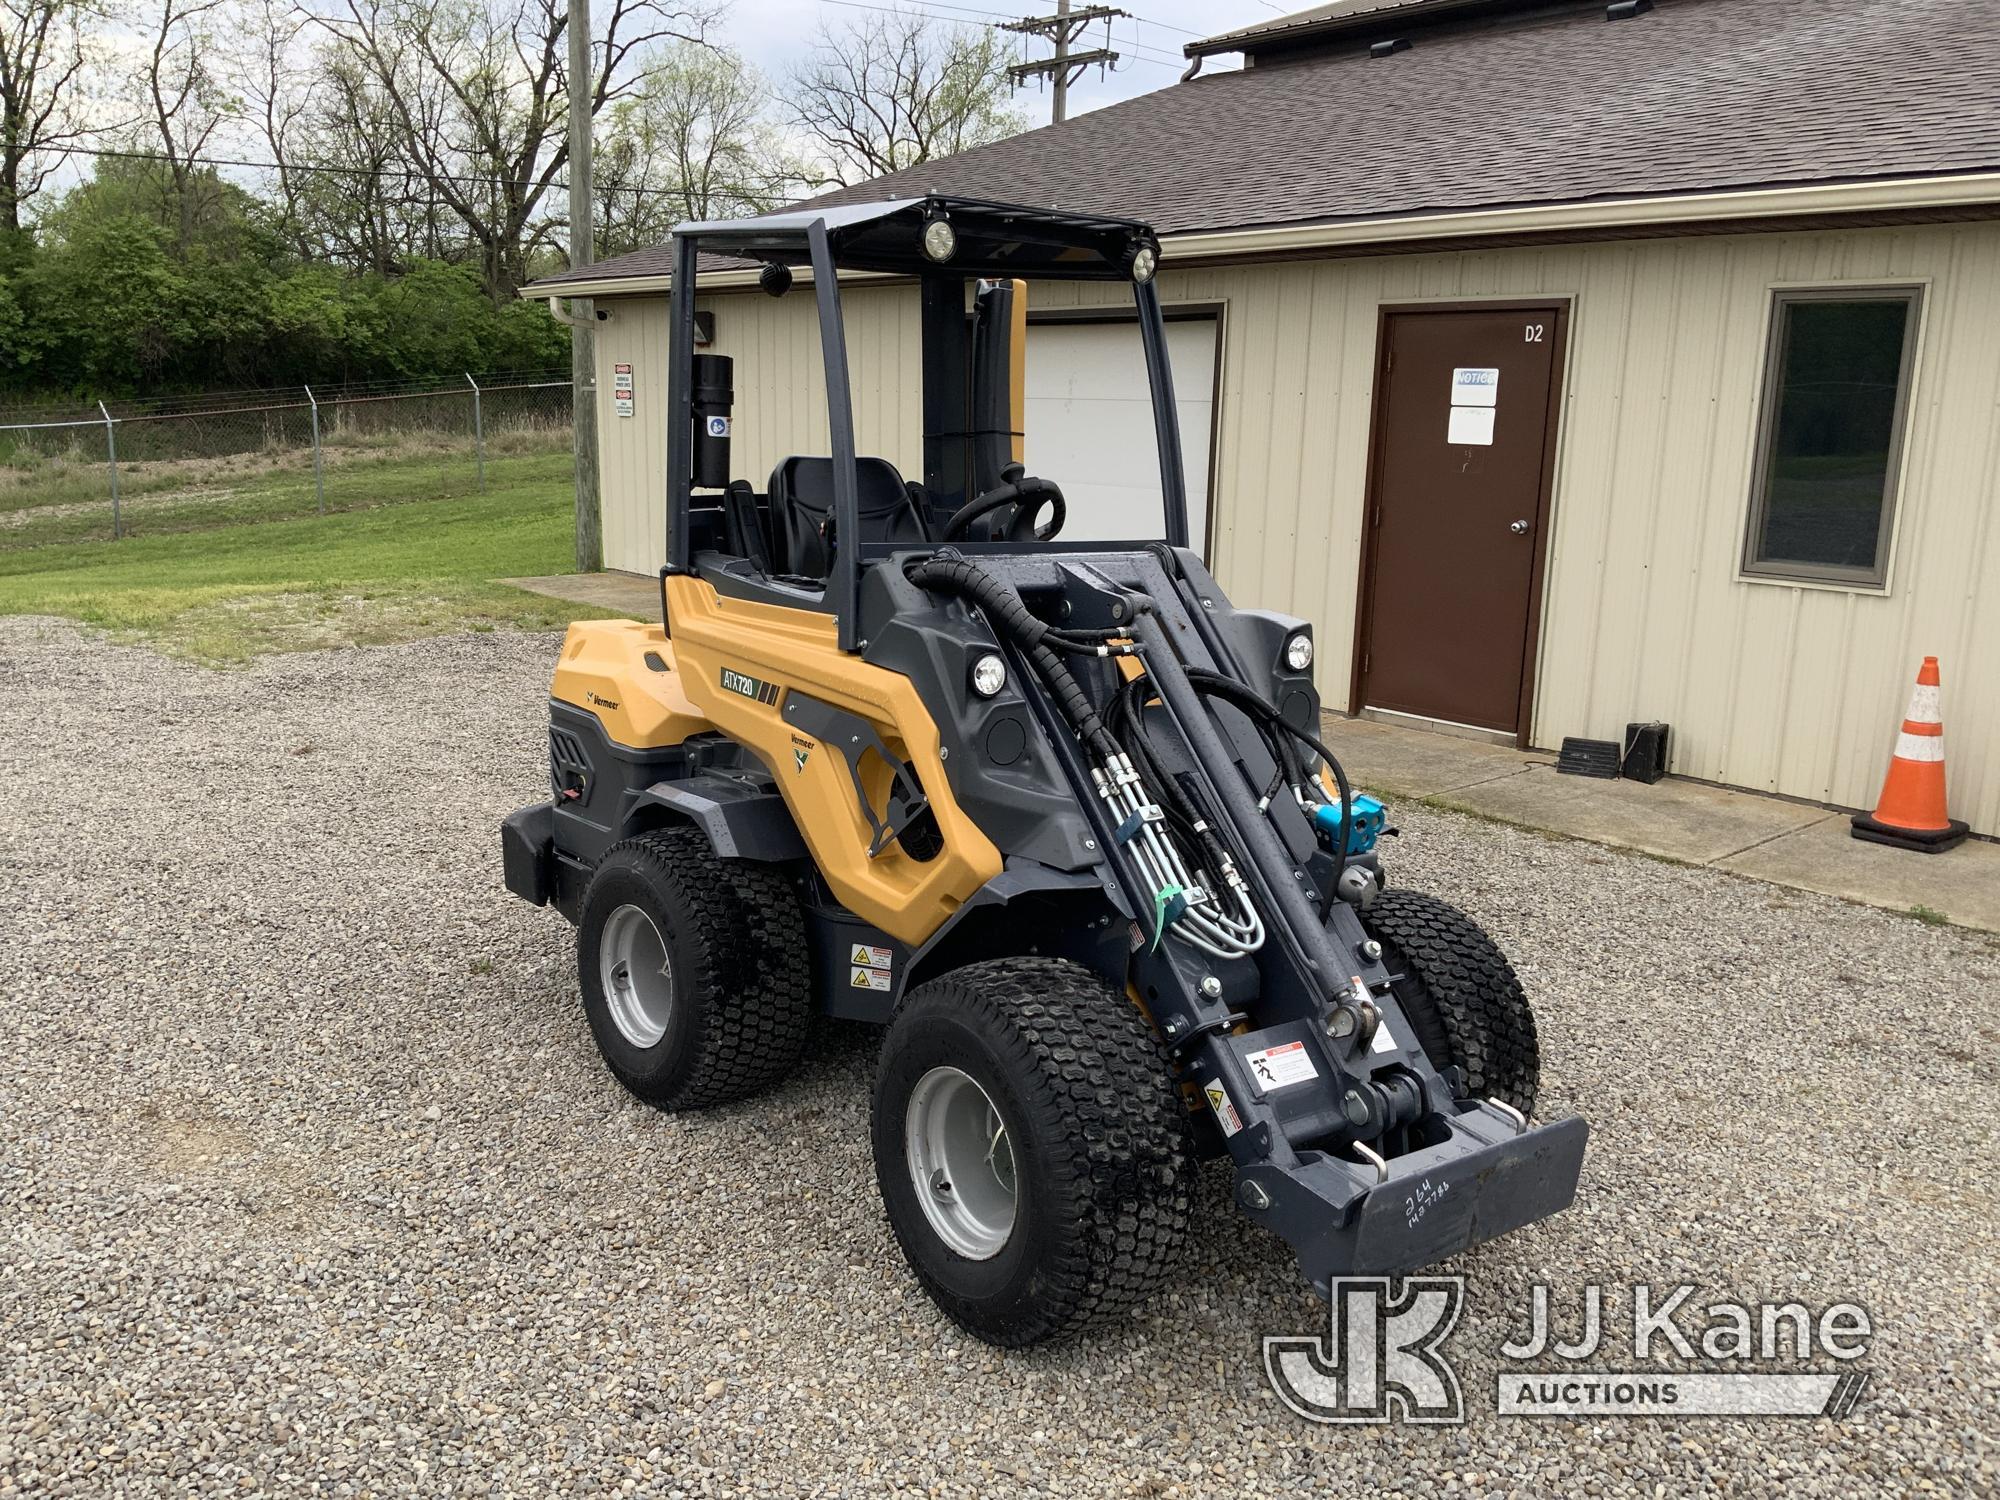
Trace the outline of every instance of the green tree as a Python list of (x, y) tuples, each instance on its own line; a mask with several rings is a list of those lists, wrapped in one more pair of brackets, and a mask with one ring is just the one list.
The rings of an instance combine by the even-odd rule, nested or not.
[(598, 198), (596, 226), (598, 255), (608, 256), (664, 240), (674, 223), (762, 212), (801, 195), (810, 179), (806, 168), (765, 116), (769, 88), (758, 74), (733, 50), (684, 44), (668, 50), (653, 63), (638, 89), (601, 117), (594, 166)]
[[(378, 98), (393, 129), (398, 162), (420, 180), (428, 196), (461, 224), (465, 241), (478, 258), (487, 291), (496, 303), (512, 299), (537, 248), (558, 226), (543, 207), (568, 161), (567, 0), (343, 0), (318, 18)], [(711, 14), (699, 0), (621, 0), (602, 9), (589, 94), (593, 118), (637, 86), (648, 50), (668, 41), (700, 42)]]

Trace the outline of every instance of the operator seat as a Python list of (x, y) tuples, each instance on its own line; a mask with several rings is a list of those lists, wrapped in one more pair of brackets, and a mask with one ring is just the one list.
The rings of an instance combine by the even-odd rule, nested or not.
[[(833, 462), (831, 458), (794, 456), (783, 459), (771, 473), (768, 492), (770, 516), (775, 535), (775, 562), (784, 573), (813, 579), (829, 577), (835, 542), (829, 522), (833, 508)], [(860, 541), (919, 544), (932, 540), (919, 489), (905, 482), (893, 465), (878, 457), (856, 458)]]

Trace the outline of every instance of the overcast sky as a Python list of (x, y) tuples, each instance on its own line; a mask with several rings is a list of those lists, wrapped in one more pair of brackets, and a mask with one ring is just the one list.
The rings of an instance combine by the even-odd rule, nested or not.
[[(1189, 41), (1297, 10), (1304, 0), (1138, 0), (1123, 6), (1133, 14), (1111, 21), (1109, 46), (1122, 55), (1114, 70), (1090, 69), (1070, 90), (1071, 115), (1173, 85), (1188, 65), (1180, 50)], [(1007, 0), (737, 0), (722, 0), (722, 21), (710, 38), (737, 50), (774, 84), (808, 55), (823, 24), (837, 30), (888, 11), (914, 12), (940, 21), (976, 25), (1054, 13), (1054, 0), (1023, 0), (1018, 9)], [(227, 123), (209, 144), (208, 154), (261, 161), (269, 152), (249, 119)], [(98, 40), (136, 57), (151, 39), (135, 19), (100, 33)], [(1045, 85), (1021, 88), (1016, 98), (1031, 126), (1049, 122), (1051, 101)], [(77, 155), (62, 162), (49, 186), (59, 191), (88, 175), (89, 158)], [(1105, 23), (1093, 22), (1076, 44), (1079, 49), (1105, 46)], [(131, 115), (130, 102), (105, 99), (96, 106), (107, 121)], [(1046, 41), (1023, 38), (1020, 43), (1029, 58), (1050, 56)], [(1238, 65), (1235, 56), (1220, 56), (1204, 65), (1211, 72)], [(256, 175), (229, 167), (224, 175), (249, 183)], [(318, 34), (302, 31), (298, 45), (306, 46)], [(597, 16), (609, 9), (610, 0), (598, 0)], [(1072, 0), (1079, 10), (1094, 0)]]
[[(1133, 14), (1111, 22), (1111, 49), (1122, 54), (1116, 70), (1103, 77), (1094, 68), (1071, 87), (1071, 114), (1172, 85), (1188, 64), (1179, 50), (1192, 39), (1234, 29), (1301, 8), (1305, 0), (1138, 0), (1120, 6)], [(1011, 7), (1003, 0), (907, 0), (857, 0), (728, 0), (722, 38), (769, 76), (778, 77), (808, 52), (822, 22), (838, 28), (878, 10), (900, 9), (978, 25), (1055, 12), (1053, 0)], [(1049, 95), (1031, 86), (1020, 91), (1020, 103), (1036, 125), (1048, 122)], [(1104, 23), (1097, 21), (1077, 44), (1080, 48), (1104, 45)], [(1029, 39), (1025, 50), (1035, 59), (1049, 56), (1048, 43)], [(1234, 66), (1234, 58), (1214, 58), (1205, 67)], [(1079, 10), (1092, 0), (1073, 0)]]

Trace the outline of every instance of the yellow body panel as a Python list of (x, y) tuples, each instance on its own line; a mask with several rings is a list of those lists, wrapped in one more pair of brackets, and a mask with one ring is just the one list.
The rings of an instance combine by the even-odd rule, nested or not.
[[(1002, 869), (1001, 853), (953, 800), (945, 773), (937, 729), (910, 680), (840, 651), (833, 617), (723, 597), (700, 579), (684, 576), (667, 579), (668, 606), (686, 694), (724, 734), (752, 749), (771, 771), (823, 877), (846, 907), (904, 943), (918, 944), (935, 932), (959, 905)], [(943, 837), (943, 850), (929, 861), (915, 860), (896, 842), (869, 858), (870, 828), (857, 803), (854, 785), (840, 753), (794, 731), (781, 715), (783, 692), (799, 690), (867, 720), (891, 751), (914, 766)], [(863, 761), (865, 791), (878, 811), (885, 803), (891, 770), (872, 756)], [(722, 686), (725, 669), (778, 687), (770, 703)]]
[[(669, 643), (659, 627), (618, 621), (573, 623), (555, 676), (554, 697), (595, 713), (614, 742), (637, 749), (676, 744), (690, 735), (714, 729), (749, 748), (770, 770), (823, 878), (846, 907), (897, 939), (914, 946), (933, 934), (960, 904), (1002, 869), (1001, 853), (952, 799), (936, 727), (909, 680), (840, 651), (832, 616), (723, 597), (701, 579), (679, 575), (665, 583), (674, 636)], [(872, 835), (842, 753), (794, 730), (781, 715), (784, 693), (797, 690), (866, 720), (893, 754), (913, 765), (942, 835), (943, 849), (932, 859), (920, 862), (893, 841), (872, 859), (867, 854)], [(873, 808), (884, 808), (893, 772), (871, 754), (862, 761), (863, 785)], [(662, 673), (645, 665), (650, 651), (673, 669)], [(736, 675), (735, 689), (723, 686), (724, 671)]]
[[(573, 622), (568, 630), (551, 689), (554, 698), (596, 714), (612, 742), (632, 748), (656, 748), (678, 745), (688, 737), (714, 728), (684, 693), (673, 646), (660, 625), (624, 620)], [(658, 670), (645, 659), (650, 655), (666, 669)]]

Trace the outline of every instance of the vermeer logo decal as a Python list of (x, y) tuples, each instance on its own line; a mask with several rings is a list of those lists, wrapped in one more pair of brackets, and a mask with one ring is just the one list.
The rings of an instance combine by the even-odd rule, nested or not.
[(609, 711), (614, 711), (620, 706), (617, 701), (603, 697), (594, 690), (587, 690), (585, 694), (586, 700), (593, 705)]
[(779, 692), (777, 685), (725, 667), (720, 670), (720, 684), (724, 689), (765, 704), (774, 705), (778, 702)]
[(791, 738), (792, 751), (794, 758), (796, 771), (803, 773), (813, 748), (816, 748), (815, 742), (795, 734)]

